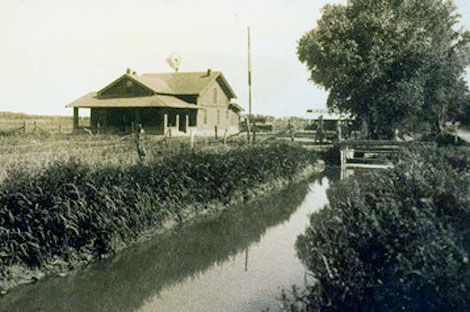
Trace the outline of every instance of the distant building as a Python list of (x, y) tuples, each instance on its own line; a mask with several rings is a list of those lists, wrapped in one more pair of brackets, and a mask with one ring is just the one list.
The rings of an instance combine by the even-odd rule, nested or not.
[(339, 114), (330, 112), (326, 109), (308, 109), (307, 112), (309, 123), (306, 127), (307, 131), (308, 130), (322, 131), (325, 138), (331, 139), (338, 138), (342, 136), (349, 136), (353, 130), (352, 124), (353, 120), (349, 114)]
[(350, 115), (333, 113), (329, 112), (328, 109), (308, 109), (307, 112), (309, 121), (310, 120), (314, 120), (312, 121), (318, 120), (321, 116), (324, 121), (334, 121), (332, 122), (349, 120), (351, 119)]
[(239, 127), (241, 107), (231, 100), (237, 97), (231, 87), (221, 72), (214, 72), (210, 70), (206, 72), (193, 72), (157, 73), (138, 75), (129, 71), (125, 74), (98, 91), (89, 93), (66, 106), (74, 108), (74, 129), (78, 129), (79, 108), (90, 108), (90, 127), (92, 131), (121, 132), (129, 131), (131, 127), (141, 124), (147, 133), (165, 134), (170, 130), (175, 135), (188, 133), (192, 130), (200, 134), (214, 134), (216, 127), (220, 136), (226, 129), (230, 133), (237, 132)]

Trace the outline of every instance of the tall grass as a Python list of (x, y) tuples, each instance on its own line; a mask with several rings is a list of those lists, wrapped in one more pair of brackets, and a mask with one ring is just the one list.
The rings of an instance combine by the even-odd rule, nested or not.
[[(27, 135), (25, 136), (18, 136), (0, 137), (0, 181), (5, 177), (8, 169), (14, 167), (27, 167), (33, 170), (40, 170), (54, 162), (76, 158), (91, 165), (106, 165), (111, 163), (118, 165), (130, 165), (139, 160), (133, 136), (99, 135), (95, 135), (91, 137), (87, 135), (55, 135), (46, 137), (39, 135)], [(183, 150), (188, 150), (190, 145), (189, 137), (173, 138), (167, 141), (161, 136), (148, 136), (142, 138), (141, 143), (153, 158), (174, 153)], [(220, 141), (209, 138), (196, 137), (193, 149), (200, 150), (213, 150), (224, 149), (238, 146), (245, 141), (240, 138), (234, 138), (229, 141), (226, 148)]]
[(303, 168), (315, 160), (311, 153), (295, 145), (284, 143), (212, 149), (192, 150), (181, 147), (171, 153), (149, 159), (142, 163), (90, 163), (79, 158), (52, 161), (42, 168), (10, 167), (0, 185), (0, 276), (7, 278), (5, 268), (15, 265), (39, 268), (52, 259), (57, 258), (67, 262), (80, 257), (98, 258), (137, 238), (142, 231), (160, 226), (167, 220), (182, 220), (190, 214), (201, 213), (214, 202), (229, 203), (238, 198), (250, 197), (252, 189), (277, 179), (291, 180)]

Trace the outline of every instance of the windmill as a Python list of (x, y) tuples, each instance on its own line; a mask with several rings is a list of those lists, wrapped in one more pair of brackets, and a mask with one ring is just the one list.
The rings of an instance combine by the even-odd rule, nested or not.
[(166, 58), (166, 60), (170, 67), (171, 67), (176, 71), (174, 72), (178, 72), (181, 62), (181, 58), (177, 53), (173, 52)]

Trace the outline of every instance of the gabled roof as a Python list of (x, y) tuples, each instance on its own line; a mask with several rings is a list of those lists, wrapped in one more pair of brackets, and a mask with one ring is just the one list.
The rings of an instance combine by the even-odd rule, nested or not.
[(229, 108), (230, 108), (236, 112), (240, 112), (245, 110), (244, 109), (236, 103), (231, 103), (229, 104)]
[(158, 78), (152, 78), (143, 76), (133, 75), (127, 75), (129, 76), (136, 81), (137, 81), (143, 85), (146, 86), (156, 93), (173, 94), (174, 94), (174, 90), (169, 87), (166, 81)]
[(102, 93), (120, 81), (124, 79), (129, 79), (139, 84), (145, 88), (155, 93), (164, 94), (176, 94), (167, 84), (164, 80), (157, 78), (152, 78), (140, 76), (132, 74), (125, 74), (120, 77), (109, 84), (97, 92), (98, 95)]
[(236, 98), (236, 95), (221, 72), (215, 71), (209, 71), (205, 72), (187, 72), (165, 73), (151, 73), (140, 76), (145, 79), (155, 79), (165, 81), (167, 85), (171, 88), (176, 95), (198, 95), (207, 89), (212, 82), (216, 80), (219, 82), (226, 93), (228, 98)]
[(133, 74), (125, 74), (98, 91), (99, 95), (123, 79), (130, 79), (153, 92), (159, 94), (186, 95), (198, 95), (205, 91), (209, 86), (215, 80), (219, 83), (229, 99), (236, 98), (236, 95), (221, 72), (215, 71), (209, 71), (205, 72), (187, 72), (165, 73), (150, 73), (141, 75), (141, 76)]
[(185, 102), (171, 95), (159, 95), (135, 97), (113, 98), (102, 99), (98, 98), (96, 92), (91, 92), (69, 104), (65, 107), (94, 108), (106, 108), (129, 107), (161, 107), (184, 108), (198, 109), (199, 106)]
[[(112, 82), (99, 91), (90, 93), (65, 106), (68, 107), (81, 107), (85, 108), (98, 107), (164, 107), (187, 108), (200, 108), (197, 105), (181, 100), (174, 96), (183, 95), (199, 95), (209, 88), (214, 81), (218, 83), (229, 99), (237, 97), (221, 72), (216, 72), (208, 71), (206, 72), (160, 73), (139, 75), (133, 74), (125, 74)], [(104, 92), (124, 79), (128, 79), (148, 90), (153, 95), (133, 97), (111, 98), (99, 96)]]

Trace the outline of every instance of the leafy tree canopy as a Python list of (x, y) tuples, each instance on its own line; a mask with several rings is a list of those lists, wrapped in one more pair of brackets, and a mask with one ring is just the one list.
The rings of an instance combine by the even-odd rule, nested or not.
[(307, 33), (299, 40), (297, 53), (300, 61), (306, 64), (311, 74), (311, 80), (329, 90), (328, 108), (351, 113), (359, 119), (367, 122), (369, 129), (374, 136), (390, 136), (394, 128), (410, 129), (414, 130), (424, 126), (438, 133), (445, 121), (452, 119), (458, 112), (460, 104), (466, 101), (468, 92), (466, 83), (463, 79), (464, 72), (469, 60), (469, 45), (470, 33), (457, 28), (459, 15), (455, 13), (456, 8), (452, 1), (432, 0), (349, 0), (347, 5), (326, 5), (316, 28)]

